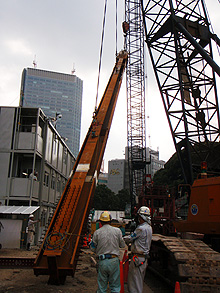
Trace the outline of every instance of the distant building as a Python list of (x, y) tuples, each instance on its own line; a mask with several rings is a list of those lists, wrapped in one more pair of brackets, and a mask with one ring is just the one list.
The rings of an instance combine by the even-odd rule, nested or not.
[[(81, 119), (82, 99), (83, 85), (83, 81), (75, 75), (53, 72), (32, 68), (28, 68), (23, 70), (21, 85), (21, 91), (20, 106), (29, 107), (41, 108), (44, 112), (46, 116), (50, 117), (61, 136), (65, 139), (68, 146), (75, 156), (78, 155), (80, 143)], [(62, 118), (60, 120), (61, 114)]]
[[(41, 219), (41, 227), (38, 226), (37, 234), (40, 235), (50, 215), (53, 211), (62, 193), (74, 164), (75, 160), (74, 156), (58, 132), (41, 109), (37, 108), (15, 107), (0, 107), (0, 197), (1, 207), (6, 206), (28, 206), (40, 207), (37, 210), (37, 218)], [(15, 213), (12, 218), (15, 219), (16, 215)], [(26, 232), (22, 230), (21, 235)], [(10, 214), (10, 210), (6, 213)], [(22, 226), (22, 229), (26, 228)]]
[(126, 177), (127, 172), (126, 171), (128, 167), (127, 161), (124, 159), (116, 159), (114, 160), (110, 160), (108, 163), (108, 185), (107, 183), (108, 188), (112, 190), (113, 192), (118, 193), (118, 191), (122, 190), (123, 189), (129, 189), (129, 186), (126, 186), (126, 181), (127, 175)]
[[(127, 146), (125, 149), (125, 159), (120, 159), (110, 160), (108, 163), (108, 183), (107, 185), (113, 192), (118, 193), (119, 190), (124, 189), (130, 190), (129, 181), (128, 160), (128, 155)], [(161, 160), (159, 160), (159, 151), (155, 151), (149, 148), (146, 148), (146, 162), (147, 160), (146, 169), (146, 174), (150, 174), (152, 179), (154, 175), (159, 169), (164, 168), (165, 161)]]
[(165, 162), (166, 161), (160, 160), (159, 159), (159, 151), (152, 150), (151, 148), (147, 147), (146, 150), (147, 160), (151, 163), (147, 165), (147, 174), (150, 174), (153, 179), (154, 174), (159, 170), (164, 168)]
[(100, 172), (98, 178), (98, 184), (102, 185), (100, 184), (102, 184), (107, 186), (108, 182), (108, 173)]

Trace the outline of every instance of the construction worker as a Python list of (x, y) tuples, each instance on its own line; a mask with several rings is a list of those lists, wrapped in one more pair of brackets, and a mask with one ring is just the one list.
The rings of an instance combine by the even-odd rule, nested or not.
[(150, 210), (147, 206), (143, 206), (139, 208), (137, 213), (138, 217), (138, 225), (134, 232), (131, 235), (123, 237), (126, 243), (127, 244), (131, 243), (131, 261), (129, 266), (128, 281), (128, 291), (131, 293), (143, 293), (143, 284), (148, 261), (152, 237), (152, 232), (151, 223)]
[(37, 178), (38, 174), (36, 170), (33, 171), (35, 172), (33, 172), (29, 175), (29, 179), (32, 179), (32, 177), (34, 181), (37, 181)]
[(38, 220), (34, 220), (34, 216), (32, 213), (29, 217), (28, 225), (27, 230), (27, 250), (31, 250), (31, 245), (33, 241), (35, 233), (35, 224), (40, 221)]
[(121, 285), (120, 284), (120, 269), (119, 265), (120, 249), (125, 247), (125, 243), (122, 237), (122, 233), (120, 229), (115, 227), (110, 226), (111, 220), (112, 219), (110, 214), (107, 210), (101, 213), (101, 214), (99, 219), (102, 225), (102, 227), (95, 231), (93, 235), (92, 241), (90, 246), (92, 251), (96, 253), (98, 260), (98, 288), (97, 293), (102, 293), (107, 292), (108, 283), (112, 293), (113, 292), (120, 292)]

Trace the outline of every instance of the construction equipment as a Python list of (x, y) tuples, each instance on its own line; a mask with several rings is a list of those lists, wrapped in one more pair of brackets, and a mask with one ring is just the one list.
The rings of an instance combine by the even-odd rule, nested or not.
[(138, 199), (141, 194), (143, 184), (146, 174), (146, 161), (145, 114), (145, 73), (144, 50), (144, 27), (142, 19), (141, 5), (140, 0), (125, 0), (125, 21), (123, 24), (125, 39), (125, 48), (129, 53), (129, 57), (126, 72), (127, 104), (127, 132), (129, 179), (130, 184), (131, 206), (131, 215), (134, 216), (134, 209), (138, 201)]
[(111, 124), (122, 80), (123, 73), (127, 62), (127, 51), (121, 51), (116, 58), (116, 63), (101, 101), (93, 116), (92, 122), (84, 141), (71, 174), (54, 214), (49, 226), (43, 242), (36, 258), (34, 265), (34, 271), (35, 275), (49, 275), (49, 284), (64, 284), (67, 275), (74, 276), (74, 274), (79, 256), (80, 248), (82, 244), (84, 235), (86, 231), (87, 219), (90, 209), (97, 181)]
[[(187, 185), (192, 185), (189, 204), (188, 217), (186, 221), (177, 222), (175, 226), (178, 231), (185, 232), (197, 232), (205, 234), (213, 241), (220, 235), (220, 212), (219, 205), (220, 177), (212, 177), (220, 174), (215, 170), (220, 170), (220, 162), (214, 150), (219, 143), (220, 130), (218, 102), (216, 80), (216, 74), (220, 76), (220, 67), (214, 62), (212, 40), (219, 46), (219, 39), (211, 30), (210, 22), (204, 1), (200, 0), (163, 0), (141, 0), (142, 9), (146, 40), (156, 79), (159, 88), (172, 136), (180, 163), (184, 180)], [(205, 244), (199, 241), (191, 240), (185, 240), (157, 235), (152, 243), (154, 259), (161, 263), (168, 274), (174, 277), (174, 283), (180, 281), (181, 292), (199, 292), (203, 290), (207, 292), (218, 292), (220, 283), (220, 254), (212, 250)], [(204, 170), (199, 179), (197, 176), (200, 172), (200, 164), (204, 161), (209, 161), (209, 173), (214, 174), (210, 179)], [(216, 246), (219, 250), (219, 240), (215, 240)]]
[[(209, 240), (209, 242), (212, 246), (214, 248), (220, 252), (220, 213), (219, 209), (220, 205), (220, 177), (212, 177), (208, 178), (207, 174), (202, 173), (203, 178), (196, 179), (193, 184), (191, 188), (191, 192), (187, 220), (177, 221), (174, 224), (176, 228), (179, 232), (193, 232), (205, 234), (206, 240)], [(207, 239), (208, 236), (211, 239)]]
[(170, 189), (166, 186), (154, 186), (153, 182), (144, 185), (144, 189), (142, 194), (139, 198), (139, 206), (145, 205), (149, 207), (151, 211), (152, 226), (153, 232), (157, 234), (168, 235), (175, 235), (175, 229), (173, 223), (175, 219), (175, 194), (173, 189)]
[(213, 50), (211, 41), (215, 36), (210, 30), (209, 22), (203, 0), (195, 1), (180, 0), (178, 1), (165, 1), (161, 6), (161, 0), (154, 1), (148, 0), (146, 6), (142, 6), (143, 15), (143, 19), (145, 23), (146, 43), (147, 43), (156, 78), (160, 92), (178, 157), (180, 162), (185, 183), (192, 184), (196, 177), (202, 161), (209, 161), (209, 168), (216, 167), (216, 157), (214, 153), (215, 142), (218, 142), (220, 133), (219, 112), (215, 72), (220, 76), (220, 67), (214, 62), (213, 55)]
[[(149, 0), (144, 8), (142, 5), (143, 16), (145, 24), (146, 42), (148, 46), (151, 59), (163, 102), (177, 153), (180, 162), (185, 183), (192, 185), (192, 189), (190, 197), (190, 210), (189, 215), (190, 223), (186, 229), (186, 232), (190, 225), (190, 231), (198, 232), (202, 232), (201, 223), (208, 222), (209, 230), (204, 228), (204, 234), (220, 234), (220, 225), (217, 229), (217, 224), (220, 220), (220, 211), (211, 207), (219, 205), (218, 194), (220, 181), (220, 177), (210, 179), (205, 176), (194, 181), (200, 171), (200, 163), (204, 161), (209, 161), (209, 169), (219, 168), (220, 164), (215, 152), (215, 148), (219, 141), (220, 134), (219, 111), (217, 93), (216, 79), (215, 74), (220, 75), (220, 69), (213, 59), (213, 52), (211, 40), (219, 40), (211, 31), (206, 9), (203, 0), (197, 1), (190, 1), (185, 0), (173, 1), (164, 1), (163, 6), (160, 1), (151, 1)], [(204, 199), (202, 203), (198, 198), (197, 193)], [(195, 209), (199, 207), (199, 212)], [(191, 224), (195, 220), (194, 225)]]

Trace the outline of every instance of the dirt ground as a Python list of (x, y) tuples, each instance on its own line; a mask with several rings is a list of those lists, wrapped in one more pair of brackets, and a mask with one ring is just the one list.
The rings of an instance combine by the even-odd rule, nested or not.
[[(65, 292), (65, 293), (74, 292), (84, 293), (85, 292), (95, 292), (97, 289), (97, 273), (95, 268), (91, 266), (91, 259), (92, 253), (89, 249), (83, 251), (81, 258), (83, 260), (78, 263), (74, 278), (67, 276), (65, 284), (60, 286), (50, 285), (47, 284), (48, 276), (35, 276), (32, 269), (0, 269), (0, 292), (2, 293), (11, 292), (9, 293), (16, 292), (25, 293), (27, 292), (38, 293), (56, 292), (60, 293)], [(37, 253), (37, 249), (33, 249), (30, 251), (15, 249), (0, 249), (0, 256), (10, 257), (8, 256), (17, 257), (36, 257)]]
[[(26, 293), (44, 293), (55, 292), (59, 293), (66, 292), (64, 293), (74, 292), (81, 293), (96, 292), (97, 288), (97, 275), (96, 268), (91, 266), (91, 256), (95, 255), (88, 249), (82, 251), (81, 258), (82, 260), (78, 263), (74, 278), (68, 276), (64, 285), (56, 286), (47, 284), (48, 276), (40, 276), (36, 277), (32, 269), (0, 269), (0, 293), (11, 293), (15, 292)], [(15, 249), (0, 249), (0, 256), (11, 257), (20, 257), (25, 256), (36, 257), (38, 251), (35, 248), (30, 251)], [(144, 291), (144, 292), (148, 293), (153, 292), (146, 285)], [(127, 287), (125, 284), (125, 293), (127, 293)]]

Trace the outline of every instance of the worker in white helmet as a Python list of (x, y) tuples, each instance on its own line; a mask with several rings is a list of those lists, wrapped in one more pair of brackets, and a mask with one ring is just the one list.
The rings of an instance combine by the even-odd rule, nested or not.
[(38, 220), (34, 220), (34, 215), (32, 214), (30, 214), (29, 217), (27, 231), (27, 250), (31, 250), (31, 245), (33, 241), (35, 233), (35, 224), (40, 221)]
[(97, 256), (98, 260), (98, 288), (97, 292), (100, 293), (107, 292), (108, 283), (112, 293), (113, 292), (120, 292), (121, 285), (120, 284), (120, 269), (119, 265), (120, 249), (125, 247), (125, 243), (122, 237), (122, 233), (120, 229), (115, 227), (110, 226), (111, 220), (112, 219), (110, 214), (107, 210), (101, 213), (101, 214), (99, 219), (102, 225), (102, 227), (95, 231), (93, 235), (92, 241), (90, 246), (91, 250), (95, 252)]
[(138, 221), (139, 223), (137, 227), (131, 235), (123, 237), (126, 243), (127, 244), (131, 243), (131, 261), (129, 266), (128, 281), (128, 291), (131, 293), (143, 293), (143, 284), (148, 261), (150, 248), (152, 239), (152, 230), (151, 223), (150, 210), (147, 206), (143, 206), (139, 208), (137, 213), (138, 217)]

